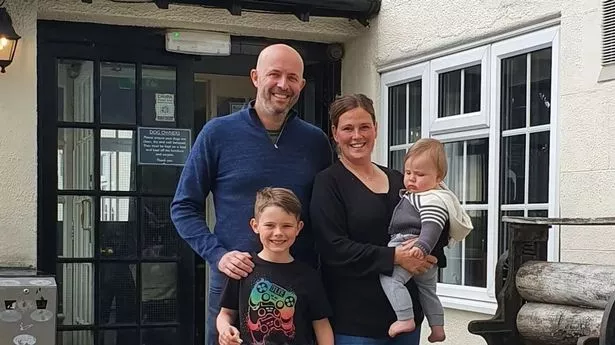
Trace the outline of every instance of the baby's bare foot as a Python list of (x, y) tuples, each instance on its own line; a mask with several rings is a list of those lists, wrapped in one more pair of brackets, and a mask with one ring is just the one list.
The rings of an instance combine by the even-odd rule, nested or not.
[(410, 319), (406, 320), (400, 321), (395, 321), (390, 327), (388, 332), (390, 337), (394, 337), (402, 333), (415, 331), (416, 326), (414, 320), (415, 319)]
[(431, 333), (429, 337), (428, 336), (428, 341), (433, 343), (434, 342), (440, 342), (444, 341), (446, 337), (445, 332), (443, 326), (432, 326), (431, 329)]

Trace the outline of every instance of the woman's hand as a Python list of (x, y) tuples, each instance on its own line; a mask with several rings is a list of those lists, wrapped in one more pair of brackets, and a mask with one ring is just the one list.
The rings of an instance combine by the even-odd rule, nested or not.
[(433, 265), (437, 263), (437, 259), (433, 255), (428, 255), (421, 259), (414, 257), (414, 255), (411, 251), (407, 249), (405, 244), (395, 248), (395, 254), (394, 263), (402, 267), (413, 275), (419, 275), (426, 272), (433, 267)]

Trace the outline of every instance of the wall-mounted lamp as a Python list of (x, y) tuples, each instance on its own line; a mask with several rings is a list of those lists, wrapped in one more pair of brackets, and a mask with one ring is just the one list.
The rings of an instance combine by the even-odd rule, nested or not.
[[(0, 7), (0, 72), (5, 74), (5, 69), (13, 60), (17, 46), (17, 41), (21, 38), (15, 31), (12, 25), (12, 20), (5, 7)], [(3, 0), (0, 6), (4, 4)]]

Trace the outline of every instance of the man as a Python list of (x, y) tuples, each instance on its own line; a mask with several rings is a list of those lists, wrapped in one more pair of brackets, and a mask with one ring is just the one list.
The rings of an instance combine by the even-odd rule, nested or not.
[[(184, 167), (171, 208), (171, 216), (179, 233), (197, 253), (207, 260), (210, 265), (210, 271), (206, 344), (211, 345), (217, 344), (216, 318), (219, 311), (220, 295), (226, 276), (236, 280), (246, 276), (253, 268), (251, 253), (260, 249), (260, 245), (249, 224), (253, 211), (252, 207), (258, 190), (267, 186), (290, 188), (299, 198), (304, 206), (302, 218), (307, 224), (291, 250), (296, 259), (315, 265), (317, 257), (313, 247), (313, 239), (309, 224), (309, 203), (314, 175), (331, 164), (332, 152), (327, 136), (318, 128), (298, 118), (291, 108), (295, 105), (304, 86), (302, 58), (297, 51), (287, 45), (277, 44), (265, 48), (259, 55), (256, 68), (250, 71), (251, 79), (257, 90), (256, 98), (247, 108), (227, 116), (216, 118), (206, 123), (196, 140)], [(211, 191), (213, 195), (216, 215), (216, 224), (213, 233), (209, 231), (205, 219), (205, 199)]]

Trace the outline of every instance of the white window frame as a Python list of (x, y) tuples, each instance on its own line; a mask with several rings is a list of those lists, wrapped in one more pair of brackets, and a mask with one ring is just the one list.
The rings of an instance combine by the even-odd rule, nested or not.
[[(501, 62), (506, 58), (550, 47), (552, 51), (551, 92), (551, 120), (549, 126), (550, 139), (549, 194), (548, 213), (549, 217), (559, 217), (559, 203), (557, 197), (559, 193), (559, 138), (557, 129), (559, 125), (559, 25), (539, 28), (535, 31), (501, 39), (495, 38), (487, 44), (474, 48), (441, 57), (433, 55), (433, 59), (398, 69), (387, 71), (381, 74), (381, 110), (379, 120), (381, 130), (378, 137), (374, 160), (387, 165), (389, 155), (388, 138), (388, 87), (422, 79), (422, 104), (421, 137), (433, 137), (445, 142), (461, 141), (489, 137), (489, 162), (487, 238), (488, 243), (487, 260), (487, 288), (438, 283), (437, 290), (442, 302), (445, 307), (489, 314), (494, 314), (497, 307), (495, 296), (495, 267), (497, 263), (499, 226), (500, 143), (501, 139), (500, 122)], [(441, 118), (437, 118), (438, 74), (473, 65), (480, 61), (481, 65), (481, 112)], [(559, 227), (553, 226), (549, 232), (548, 259), (552, 261), (559, 261)], [(538, 205), (525, 205), (529, 209)]]
[[(467, 129), (485, 128), (489, 126), (489, 100), (487, 86), (490, 82), (490, 70), (488, 67), (490, 48), (491, 46), (487, 45), (432, 60), (430, 64), (430, 86), (431, 84), (430, 98), (431, 102), (430, 115), (431, 122), (429, 127), (431, 133), (454, 132)], [(462, 114), (439, 118), (438, 115), (439, 91), (439, 78), (440, 74), (472, 66), (480, 63), (481, 68), (480, 110), (476, 112)], [(463, 105), (463, 91), (460, 99), (461, 105)], [(462, 74), (461, 84), (464, 85), (464, 79)]]

